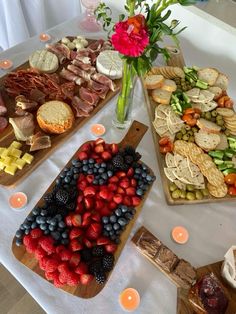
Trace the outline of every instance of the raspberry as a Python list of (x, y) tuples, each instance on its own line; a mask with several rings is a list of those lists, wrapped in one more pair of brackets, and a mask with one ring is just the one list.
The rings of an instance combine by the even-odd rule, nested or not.
[(68, 261), (70, 260), (72, 256), (72, 252), (67, 249), (63, 249), (65, 250), (61, 251), (59, 255), (61, 260), (64, 261)]
[(36, 239), (41, 237), (43, 235), (43, 231), (41, 229), (37, 228), (32, 230), (31, 230), (30, 234), (32, 238)]
[(63, 263), (62, 263), (58, 266), (58, 270), (60, 273), (64, 273), (68, 274), (69, 272), (69, 268), (67, 263), (65, 262)]
[(59, 263), (56, 259), (50, 258), (46, 263), (46, 271), (48, 272), (52, 272), (56, 271), (59, 265)]
[(45, 276), (47, 280), (52, 280), (57, 279), (59, 274), (58, 271), (53, 271), (55, 272), (45, 272)]
[(40, 247), (39, 247), (35, 250), (34, 254), (35, 252), (35, 257), (38, 261), (39, 260), (48, 254)]
[(61, 283), (66, 284), (67, 283), (67, 279), (68, 277), (66, 273), (62, 272), (60, 273), (59, 274), (59, 279)]
[(58, 288), (61, 288), (63, 285), (64, 284), (60, 282), (59, 277), (56, 277), (53, 281), (54, 286)]
[(36, 240), (35, 242), (35, 240), (31, 238), (26, 247), (26, 251), (30, 253), (34, 253), (38, 247), (38, 244)]
[(46, 256), (45, 256), (39, 260), (39, 265), (40, 269), (45, 270), (46, 268), (46, 262), (47, 262), (49, 258)]
[(44, 250), (48, 253), (51, 254), (55, 252), (54, 241), (51, 237), (42, 237), (39, 241), (39, 243)]
[(32, 238), (30, 234), (26, 235), (25, 235), (23, 239), (23, 243), (25, 246), (29, 246), (27, 245), (31, 242)]
[(65, 249), (64, 245), (60, 245), (56, 247), (56, 253), (58, 254)]
[(67, 284), (70, 286), (77, 286), (79, 282), (79, 275), (75, 274), (77, 273), (71, 272), (67, 275)]

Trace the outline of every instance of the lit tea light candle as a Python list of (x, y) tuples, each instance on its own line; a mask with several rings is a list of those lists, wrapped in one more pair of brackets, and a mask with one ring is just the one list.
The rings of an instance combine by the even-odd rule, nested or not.
[(127, 311), (131, 312), (137, 309), (140, 303), (140, 296), (137, 290), (133, 288), (128, 288), (124, 290), (123, 290), (120, 295), (119, 297), (119, 301), (122, 308)]
[(17, 192), (13, 194), (12, 194), (9, 199), (9, 204), (12, 209), (14, 209), (18, 210), (22, 209), (26, 206), (28, 201), (27, 198), (26, 194), (22, 192)]
[(106, 130), (104, 125), (100, 124), (93, 124), (91, 127), (91, 131), (93, 135), (97, 136), (101, 136), (105, 134)]
[(189, 237), (189, 233), (188, 233), (187, 229), (181, 226), (177, 226), (172, 229), (172, 237), (175, 242), (179, 244), (184, 244), (188, 241)]
[(50, 35), (45, 33), (42, 33), (39, 35), (40, 41), (44, 42), (48, 42), (51, 38), (51, 36)]
[(13, 62), (11, 60), (7, 59), (3, 60), (0, 60), (0, 68), (4, 70), (11, 68), (13, 66)]

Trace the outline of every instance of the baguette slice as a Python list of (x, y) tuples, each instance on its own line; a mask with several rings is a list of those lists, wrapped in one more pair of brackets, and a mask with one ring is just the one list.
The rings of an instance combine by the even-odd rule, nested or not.
[(164, 105), (168, 105), (170, 102), (171, 97), (172, 93), (168, 91), (164, 90), (157, 88), (159, 89), (154, 89), (152, 92), (152, 97), (156, 102)]
[(149, 75), (145, 77), (144, 82), (144, 86), (148, 89), (154, 89), (159, 88), (163, 85), (164, 79), (163, 75)]
[(216, 86), (212, 86), (208, 88), (209, 91), (214, 94), (214, 99), (218, 99), (222, 94), (222, 89), (220, 87)]
[(162, 84), (161, 89), (171, 92), (172, 92), (176, 91), (177, 87), (175, 82), (172, 80), (166, 79), (165, 81), (164, 79), (163, 86)]
[(200, 131), (194, 134), (195, 139), (195, 143), (201, 148), (206, 151), (210, 151), (215, 149), (219, 144), (221, 140), (220, 136), (217, 134), (208, 133), (208, 132), (200, 130)]
[(220, 73), (217, 78), (214, 84), (215, 86), (220, 88), (224, 91), (227, 90), (229, 82), (229, 80), (227, 76), (225, 74), (221, 73)]
[(219, 73), (216, 69), (210, 68), (203, 68), (198, 71), (198, 78), (203, 81), (207, 83), (211, 86), (215, 85), (215, 83), (219, 74)]
[(219, 150), (224, 150), (228, 148), (229, 147), (227, 137), (225, 134), (221, 133), (219, 134), (220, 138), (220, 142), (217, 146), (216, 149)]
[(201, 118), (197, 121), (197, 125), (201, 130), (206, 132), (215, 134), (219, 134), (221, 130), (221, 127), (214, 123), (205, 119)]

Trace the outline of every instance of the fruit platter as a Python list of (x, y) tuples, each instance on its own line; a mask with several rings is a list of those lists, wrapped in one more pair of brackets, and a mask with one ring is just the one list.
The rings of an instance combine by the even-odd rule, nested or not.
[[(108, 102), (120, 90), (120, 78), (122, 74), (122, 66), (116, 66), (122, 63), (117, 53), (113, 51), (110, 42), (102, 40), (87, 40), (80, 36), (75, 37), (66, 37), (55, 43), (46, 44), (45, 48), (36, 51), (31, 54), (27, 62), (0, 78), (0, 185), (7, 187), (14, 186), (27, 176), (60, 145), (76, 132)], [(114, 66), (115, 70), (110, 64), (112, 58)]]
[(152, 126), (152, 132), (166, 199), (168, 204), (172, 205), (201, 203), (219, 201), (234, 201), (236, 194), (236, 114), (233, 107), (233, 101), (227, 93), (229, 82), (228, 77), (215, 68), (184, 67), (165, 66), (161, 67), (154, 67), (143, 79), (144, 90), (148, 111)]
[(141, 160), (141, 155), (136, 151), (136, 147), (147, 130), (146, 126), (138, 122), (134, 121), (122, 142), (118, 144), (108, 144), (101, 138), (83, 144), (54, 181), (17, 230), (13, 241), (12, 248), (13, 253), (19, 261), (39, 275), (65, 291), (83, 298), (91, 298), (98, 294), (105, 285), (129, 236), (131, 230), (140, 212), (145, 199), (155, 178), (151, 170)]

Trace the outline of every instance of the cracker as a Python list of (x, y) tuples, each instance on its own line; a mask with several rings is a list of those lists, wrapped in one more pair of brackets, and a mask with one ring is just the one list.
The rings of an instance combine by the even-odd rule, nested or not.
[(232, 109), (226, 108), (217, 108), (216, 110), (218, 114), (222, 115), (224, 118), (231, 117), (234, 115), (234, 111)]
[(209, 168), (206, 177), (208, 181), (211, 185), (218, 186), (223, 184), (224, 182), (224, 176), (221, 171), (216, 168)]
[(216, 186), (213, 185), (209, 183), (208, 182), (207, 186), (209, 193), (213, 196), (217, 198), (221, 198), (227, 195), (227, 185), (224, 183), (220, 185)]

